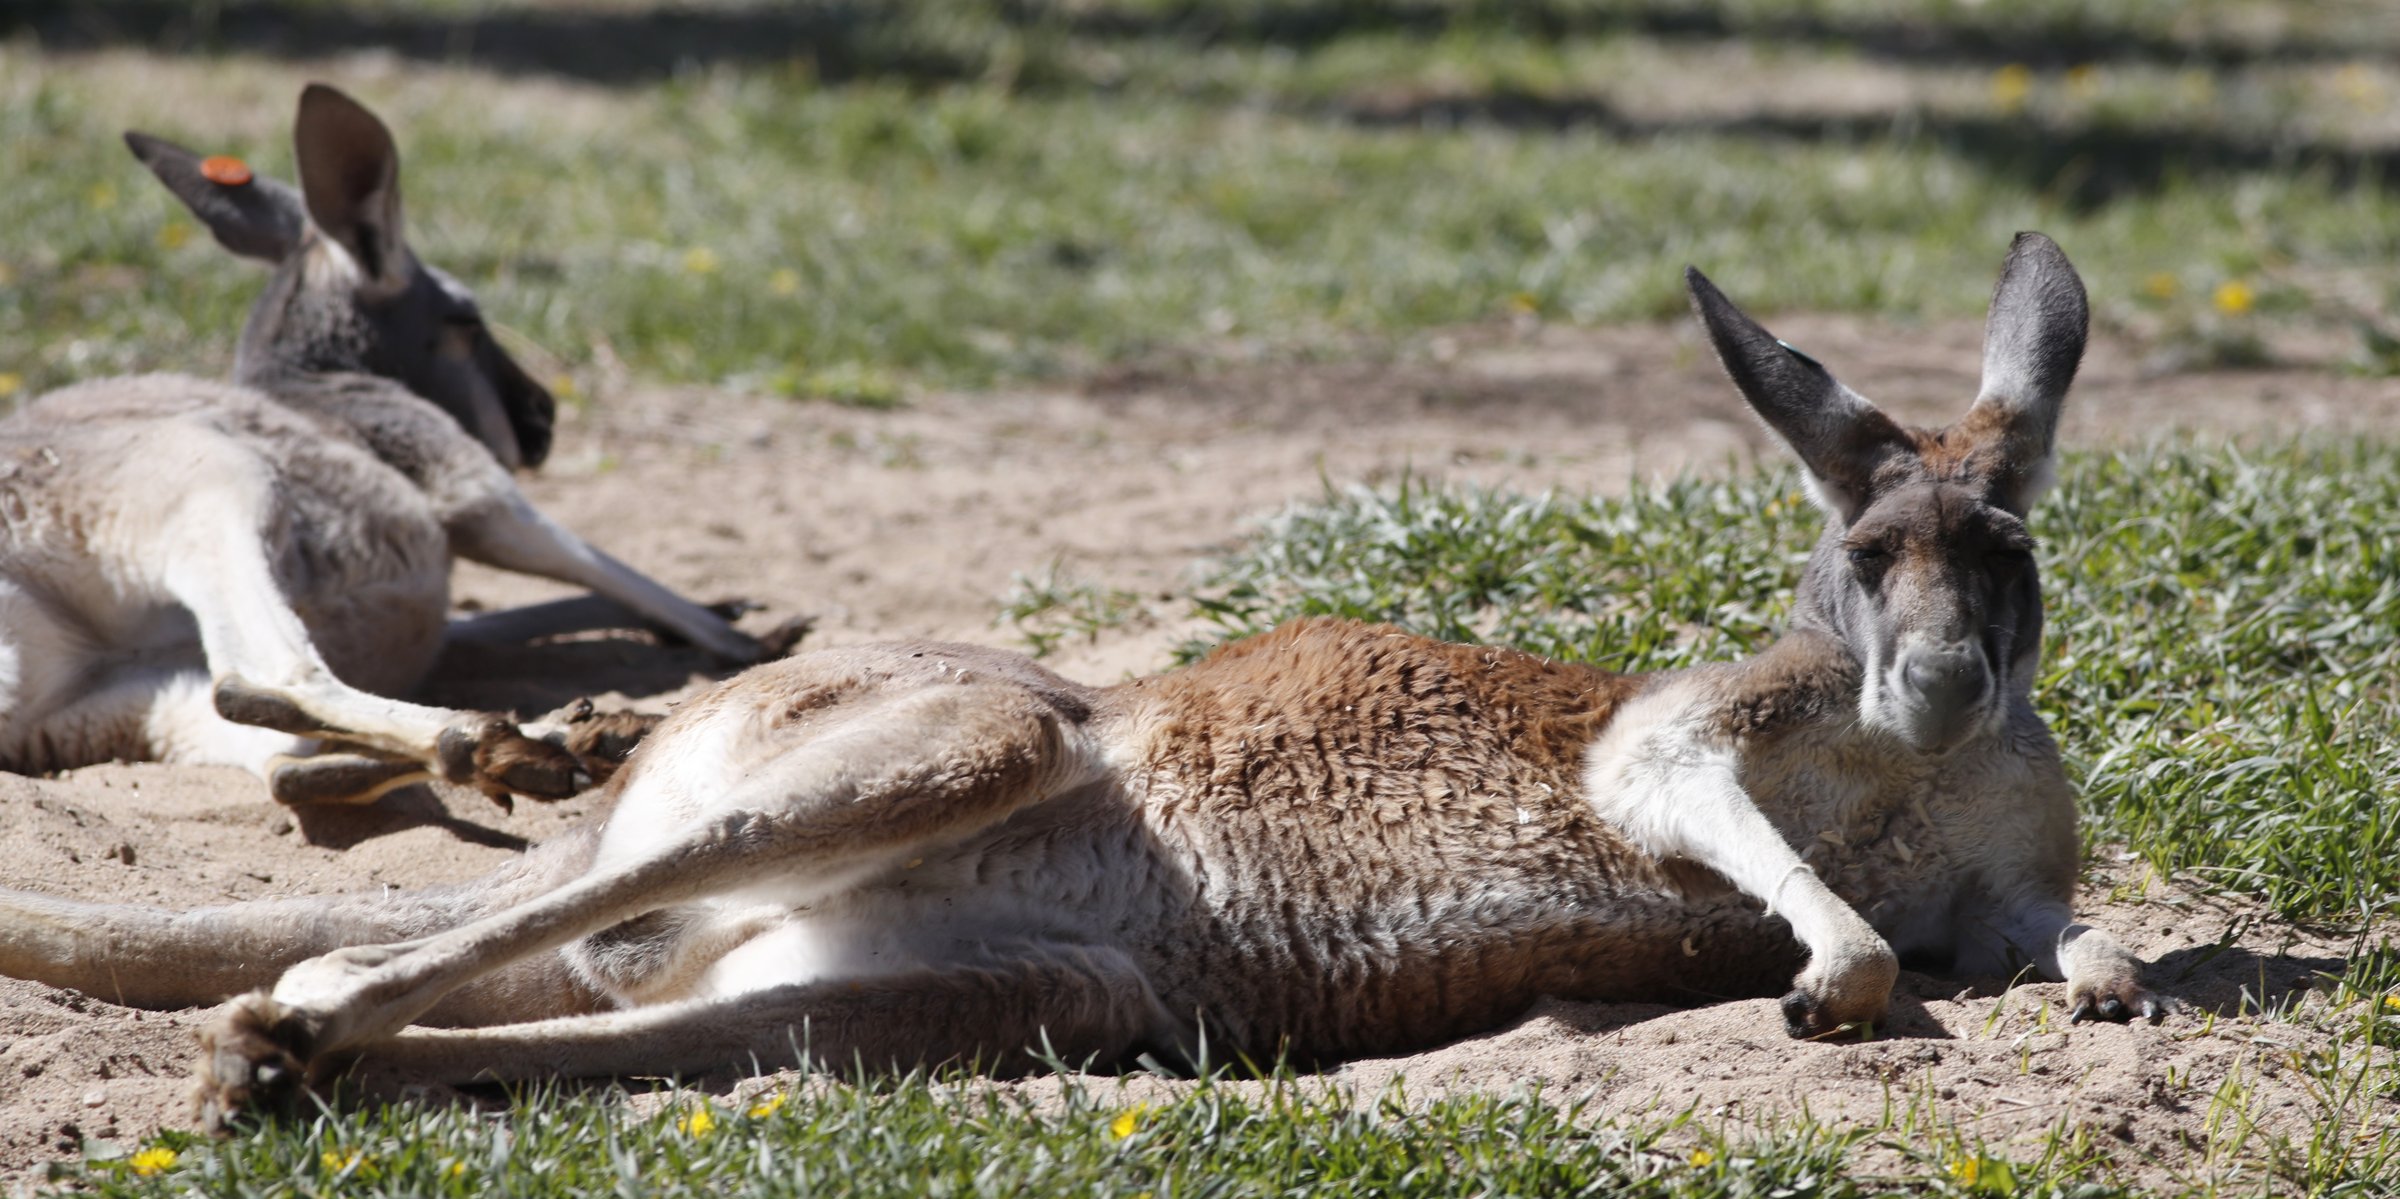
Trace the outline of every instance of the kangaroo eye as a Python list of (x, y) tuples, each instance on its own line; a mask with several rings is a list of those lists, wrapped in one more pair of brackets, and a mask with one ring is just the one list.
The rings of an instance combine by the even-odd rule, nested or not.
[(1851, 547), (1847, 552), (1850, 560), (1853, 564), (1863, 567), (1879, 567), (1890, 555), (1882, 546), (1870, 546)]

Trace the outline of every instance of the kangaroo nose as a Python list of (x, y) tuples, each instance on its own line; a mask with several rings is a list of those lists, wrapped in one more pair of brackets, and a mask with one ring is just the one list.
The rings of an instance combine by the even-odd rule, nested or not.
[(1954, 715), (1980, 700), (1989, 684), (1988, 668), (1972, 646), (1953, 645), (1944, 647), (1920, 649), (1908, 654), (1903, 673), (1906, 682), (1933, 711)]

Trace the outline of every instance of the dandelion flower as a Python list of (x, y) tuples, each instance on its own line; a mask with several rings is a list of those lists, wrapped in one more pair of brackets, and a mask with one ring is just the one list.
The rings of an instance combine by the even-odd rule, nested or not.
[(2030, 93), (2032, 78), (2031, 70), (2022, 63), (2010, 63), (2000, 68), (1994, 73), (1991, 84), (1994, 100), (2003, 109), (2012, 111), (2022, 106)]
[(2213, 304), (2219, 312), (2232, 316), (2239, 316), (2250, 312), (2256, 300), (2254, 289), (2248, 284), (2240, 280), (2228, 280), (2218, 285), (2213, 294)]
[(115, 207), (118, 197), (114, 183), (102, 182), (93, 185), (87, 190), (86, 197), (87, 207), (96, 210), (106, 210)]
[(336, 1150), (324, 1151), (320, 1157), (320, 1163), (326, 1171), (336, 1173), (353, 1170), (363, 1173), (375, 1166), (374, 1159), (359, 1150)]
[(777, 1091), (752, 1104), (746, 1111), (751, 1118), (766, 1118), (774, 1115), (785, 1107), (788, 1101), (789, 1093), (784, 1091)]
[(138, 1177), (153, 1177), (173, 1167), (179, 1159), (178, 1151), (164, 1146), (154, 1146), (135, 1153), (129, 1160), (130, 1168)]
[(2389, 1009), (2400, 1010), (2400, 995), (2386, 995), (2383, 999), (2383, 1006)]
[(1114, 1139), (1123, 1140), (1134, 1134), (1149, 1109), (1149, 1104), (1137, 1104), (1121, 1113), (1109, 1124), (1109, 1131)]
[(1706, 1148), (1695, 1148), (1689, 1156), (1689, 1163), (1695, 1167), (1704, 1167), (1713, 1163), (1715, 1159), (1714, 1153)]
[(677, 1121), (678, 1130), (696, 1138), (708, 1136), (716, 1127), (719, 1121), (709, 1105), (704, 1104), (694, 1108)]
[(1951, 1160), (1948, 1165), (1948, 1172), (1952, 1178), (1961, 1184), (1970, 1188), (1976, 1186), (1981, 1177), (1982, 1165), (1980, 1157), (1974, 1156), (1961, 1156)]
[(2383, 87), (2370, 70), (2362, 64), (2352, 63), (2339, 68), (2334, 75), (2334, 88), (2345, 99), (2361, 107), (2378, 107), (2383, 99)]
[(682, 269), (687, 273), (700, 276), (712, 274), (719, 268), (721, 261), (715, 250), (705, 246), (695, 246), (686, 250), (681, 259)]

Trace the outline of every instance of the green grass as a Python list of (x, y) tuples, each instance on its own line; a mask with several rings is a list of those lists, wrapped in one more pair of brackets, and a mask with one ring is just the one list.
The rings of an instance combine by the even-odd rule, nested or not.
[[(2011, 232), (2045, 227), (2078, 256), (2106, 318), (2152, 335), (2256, 354), (2261, 330), (2370, 314), (2393, 285), (2370, 265), (2400, 259), (2400, 202), (2343, 139), (2400, 80), (2325, 51), (2315, 17), (2264, 43), (2262, 62), (2207, 59), (2259, 5), (2134, 3), (2079, 16), (2083, 8), (1859, 3), (1602, 6), (1426, 5), (1387, 19), (1363, 7), (1124, 3), (1057, 7), (888, 5), (812, 10), (847, 73), (828, 86), (812, 61), (734, 61), (627, 87), (449, 70), (433, 85), (355, 84), (397, 127), (419, 246), (484, 292), (492, 312), (571, 371), (622, 361), (639, 377), (886, 404), (912, 388), (1056, 375), (1161, 353), (1294, 353), (1522, 313), (1575, 323), (1652, 318), (1680, 311), (1679, 268), (1697, 261), (1752, 305), (1941, 316), (1974, 313)], [(250, 57), (78, 60), (14, 44), (0, 54), (0, 368), (25, 392), (112, 370), (222, 366), (259, 274), (225, 258), (124, 153), (115, 134), (132, 124), (288, 173), (288, 104), (300, 78), (342, 72)], [(2018, 43), (1993, 40), (2015, 27), (2103, 53), (2118, 35), (2170, 48), (2070, 78), (2067, 63), (2036, 63), (2018, 99), (1993, 91)], [(1887, 109), (1783, 110), (1770, 78), (1839, 83), (1867, 66), (1894, 74), (1900, 99)], [(2209, 308), (2215, 287), (2250, 284), (2257, 306), (2228, 320)], [(2366, 316), (2355, 358), (2388, 367), (2370, 334), (2389, 332)], [(1689, 110), (1693, 78), (1720, 79), (1700, 111)], [(1909, 37), (1933, 37), (1938, 54), (1905, 53)], [(519, 8), (472, 4), (458, 18)]]
[(2082, 1178), (2092, 1162), (2071, 1152), (2016, 1162), (1955, 1138), (1906, 1162), (1923, 1176), (1882, 1176), (1846, 1168), (1874, 1132), (1796, 1124), (1771, 1136), (1731, 1139), (1676, 1119), (1637, 1129), (1591, 1122), (1576, 1103), (1537, 1095), (1471, 1095), (1413, 1103), (1399, 1090), (1372, 1097), (1282, 1078), (1258, 1084), (1207, 1082), (1167, 1101), (1136, 1102), (1102, 1082), (1071, 1082), (1047, 1105), (1014, 1093), (915, 1078), (853, 1085), (813, 1085), (728, 1105), (688, 1094), (639, 1112), (606, 1097), (543, 1095), (520, 1100), (504, 1123), (416, 1105), (320, 1118), (218, 1145), (175, 1133), (57, 1174), (100, 1196), (535, 1196), (633, 1194), (668, 1196), (1150, 1195), (1155, 1197), (1605, 1195), (1650, 1199), (1715, 1196), (2046, 1195), (2099, 1199), (2129, 1192)]

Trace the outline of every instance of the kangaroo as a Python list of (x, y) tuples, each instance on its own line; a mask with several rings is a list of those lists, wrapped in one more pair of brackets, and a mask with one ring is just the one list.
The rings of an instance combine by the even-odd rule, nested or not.
[(313, 84), (301, 94), (295, 129), (299, 190), (143, 133), (126, 133), (129, 148), (233, 253), (276, 264), (239, 341), (232, 384), (163, 373), (92, 381), (38, 397), (0, 424), (0, 769), (36, 773), (121, 758), (247, 766), (285, 803), (364, 802), (429, 775), (476, 786), (493, 797), (563, 798), (590, 783), (577, 755), (490, 713), (449, 711), (386, 698), (417, 686), (444, 641), (452, 555), (588, 587), (727, 661), (755, 662), (762, 648), (719, 616), (619, 563), (534, 510), (509, 472), (541, 464), (549, 448), (554, 401), (495, 341), (466, 288), (416, 257), (403, 237), (397, 149), (383, 122), (340, 91)]
[(1792, 1035), (1819, 1035), (1882, 1016), (1902, 960), (1984, 976), (2029, 967), (2064, 982), (2073, 1019), (2160, 1016), (2131, 953), (2070, 913), (2079, 855), (2073, 792), (2031, 699), (2042, 613), (2025, 511), (2048, 480), (2057, 415), (2083, 349), (2088, 313), (2080, 279), (2055, 244), (2029, 233), (2013, 244), (1992, 303), (1982, 391), (1957, 425), (1904, 429), (1750, 319), (1695, 270), (1687, 278), (1699, 316), (1739, 391), (1801, 458), (1828, 518), (1784, 637), (1751, 659), (1638, 677), (1342, 620), (1307, 619), (1225, 647), (1182, 671), (1088, 688), (1003, 651), (919, 641), (821, 651), (754, 668), (675, 710), (606, 786), (612, 810), (584, 831), (541, 844), (479, 882), (407, 894), (255, 901), (185, 914), (0, 892), (0, 971), (150, 1007), (231, 1000), (203, 1033), (199, 1102), (208, 1121), (298, 1092), (313, 1070), (354, 1060), (423, 1081), (680, 1072), (793, 1062), (1033, 1064), (1032, 1045), (1081, 1061), (1215, 1050), (1316, 1061), (1405, 1051), (1498, 1026), (1542, 996), (1682, 1001), (1777, 991)]

